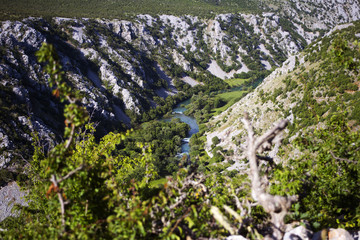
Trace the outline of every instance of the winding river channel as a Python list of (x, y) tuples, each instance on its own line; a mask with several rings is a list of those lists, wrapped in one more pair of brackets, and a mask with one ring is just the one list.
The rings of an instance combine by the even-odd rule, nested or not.
[[(163, 118), (164, 121), (171, 121), (171, 119), (176, 118), (180, 119), (180, 121), (185, 123), (189, 125), (190, 126), (190, 130), (187, 137), (183, 139), (183, 143), (181, 147), (181, 152), (178, 154), (181, 155), (185, 154), (189, 155), (190, 148), (189, 144), (189, 140), (193, 134), (199, 132), (199, 127), (194, 117), (188, 116), (184, 114), (186, 110), (185, 106), (189, 104), (190, 103), (190, 99), (188, 99), (176, 105), (176, 106), (173, 110), (171, 116), (166, 118)], [(227, 90), (221, 91), (217, 92), (219, 93), (224, 92), (243, 91), (243, 86), (238, 86), (240, 87), (235, 87)], [(263, 78), (258, 79), (252, 83), (253, 88), (256, 88), (263, 80)]]
[(199, 127), (194, 117), (188, 116), (183, 113), (187, 109), (183, 106), (185, 106), (190, 103), (190, 99), (187, 100), (182, 102), (176, 105), (176, 106), (173, 110), (172, 114), (170, 117), (163, 119), (166, 121), (171, 121), (171, 119), (176, 118), (180, 119), (180, 121), (185, 123), (189, 125), (190, 127), (189, 133), (185, 139), (183, 139), (183, 143), (181, 147), (181, 151), (180, 155), (185, 154), (189, 155), (190, 148), (189, 144), (189, 140), (191, 136), (199, 131)]

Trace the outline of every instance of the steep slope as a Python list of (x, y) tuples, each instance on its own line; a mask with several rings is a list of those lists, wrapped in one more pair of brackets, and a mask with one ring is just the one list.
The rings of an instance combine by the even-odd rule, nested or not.
[[(218, 145), (226, 149), (231, 149), (241, 156), (241, 145), (244, 141), (245, 134), (241, 121), (244, 112), (248, 112), (252, 119), (255, 128), (260, 133), (270, 128), (273, 123), (283, 118), (287, 118), (291, 124), (287, 131), (287, 142), (291, 143), (294, 138), (311, 129), (323, 126), (336, 112), (346, 111), (348, 122), (354, 131), (359, 129), (360, 120), (359, 115), (359, 63), (360, 55), (358, 42), (360, 37), (360, 22), (352, 23), (338, 26), (324, 37), (311, 44), (302, 52), (289, 58), (282, 66), (273, 72), (251, 93), (246, 96), (226, 111), (212, 119), (208, 124), (210, 130), (207, 134), (206, 148), (210, 156), (213, 136), (217, 136), (221, 141)], [(277, 145), (272, 152), (268, 153), (277, 162), (281, 161), (276, 154), (279, 149)], [(291, 146), (288, 154), (297, 155), (297, 151)]]
[(285, 16), (297, 25), (301, 25), (311, 29), (328, 29), (334, 27), (336, 23), (343, 22), (349, 22), (359, 17), (360, 11), (359, 13), (360, 7), (356, 1), (348, 0), (314, 0), (316, 1), (308, 0), (292, 0), (288, 1), (284, 0), (259, 0), (263, 3), (261, 4), (270, 11), (275, 11), (279, 12)]

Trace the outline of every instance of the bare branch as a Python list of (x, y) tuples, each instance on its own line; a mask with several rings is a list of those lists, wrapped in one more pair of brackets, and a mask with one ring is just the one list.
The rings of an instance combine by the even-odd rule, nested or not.
[(334, 153), (331, 151), (330, 152), (331, 156), (335, 159), (339, 161), (344, 161), (348, 163), (356, 163), (356, 161), (353, 161), (349, 159), (336, 157)]
[[(65, 206), (63, 197), (61, 193), (62, 192), (58, 190), (57, 192), (57, 193), (59, 200), (61, 208), (61, 219), (63, 230), (65, 227)], [(50, 180), (53, 184), (55, 188), (55, 189), (59, 189), (58, 188), (58, 182), (55, 175), (51, 175), (51, 179)]]
[(58, 184), (59, 183), (67, 179), (79, 171), (83, 169), (85, 165), (82, 164), (82, 165), (75, 169), (71, 171), (64, 177), (58, 180)]
[(180, 197), (175, 200), (177, 201), (168, 208), (171, 210), (177, 208), (177, 206), (181, 204), (187, 197), (187, 193), (183, 193)]
[(183, 203), (183, 202), (187, 197), (188, 193), (186, 190), (187, 188), (191, 186), (195, 188), (202, 188), (200, 189), (204, 192), (207, 192), (207, 189), (204, 184), (201, 183), (206, 179), (204, 178), (206, 177), (202, 176), (196, 181), (192, 180), (194, 173), (192, 173), (183, 181), (182, 186), (180, 189), (177, 185), (172, 186), (180, 193), (181, 193), (180, 197), (177, 198), (176, 202), (169, 207), (171, 210), (176, 208), (178, 206)]
[(72, 143), (75, 132), (75, 124), (72, 124), (72, 125), (70, 136), (68, 140), (67, 141), (66, 146), (65, 144), (65, 149), (68, 149), (69, 148), (71, 143)]
[[(272, 145), (272, 141), (281, 131), (285, 129), (288, 123), (288, 121), (289, 120), (286, 119), (282, 120), (276, 125), (271, 129), (261, 136), (257, 138), (254, 144), (255, 144), (255, 148), (258, 149), (265, 143), (270, 143), (268, 144)], [(251, 127), (251, 124), (250, 125)]]
[(246, 152), (250, 165), (250, 170), (252, 195), (253, 199), (259, 203), (264, 209), (267, 212), (271, 215), (271, 222), (273, 226), (272, 228), (273, 232), (271, 237), (275, 239), (282, 239), (285, 227), (284, 218), (288, 212), (291, 206), (291, 204), (297, 200), (297, 196), (289, 196), (285, 197), (283, 196), (273, 195), (266, 193), (265, 189), (262, 185), (260, 178), (260, 173), (259, 168), (257, 162), (258, 157), (256, 154), (260, 149), (264, 149), (264, 144), (270, 146), (273, 144), (273, 139), (287, 126), (288, 120), (282, 120), (271, 129), (261, 136), (256, 139), (253, 128), (247, 113), (242, 121), (248, 133), (248, 144)]
[(191, 208), (188, 208), (184, 215), (177, 220), (175, 224), (171, 229), (169, 232), (169, 235), (174, 231), (182, 220), (185, 219), (190, 212), (191, 210)]

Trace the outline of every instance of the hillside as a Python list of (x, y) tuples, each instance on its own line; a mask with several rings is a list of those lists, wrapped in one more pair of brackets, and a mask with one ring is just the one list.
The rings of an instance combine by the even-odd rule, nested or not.
[[(240, 120), (245, 112), (249, 113), (253, 120), (255, 127), (261, 132), (268, 128), (279, 119), (286, 118), (290, 120), (292, 125), (289, 135), (292, 139), (303, 131), (310, 127), (322, 126), (326, 120), (336, 112), (338, 107), (348, 112), (349, 123), (356, 131), (360, 122), (358, 113), (359, 109), (359, 78), (357, 65), (359, 54), (357, 50), (358, 46), (353, 43), (359, 40), (359, 22), (348, 24), (340, 25), (320, 39), (312, 43), (302, 52), (290, 57), (282, 66), (274, 71), (252, 92), (221, 114), (212, 119), (208, 124), (210, 130), (207, 135), (207, 141), (206, 148), (210, 154), (211, 139), (215, 136), (219, 137), (221, 142), (219, 146), (234, 149), (244, 134)], [(340, 48), (339, 53), (342, 58), (338, 65), (334, 64), (335, 55), (331, 55), (335, 48)], [(341, 64), (345, 65), (347, 60), (354, 61), (353, 71), (343, 70)]]
[[(248, 115), (257, 136), (261, 136), (276, 125), (282, 119), (287, 119), (289, 125), (281, 136), (270, 140), (267, 144), (274, 144), (273, 148), (263, 145), (264, 150), (260, 150), (257, 156), (262, 175), (261, 184), (267, 191), (284, 196), (299, 196), (298, 203), (291, 209), (295, 212), (288, 219), (308, 222), (315, 229), (333, 226), (358, 229), (359, 225), (359, 198), (357, 187), (360, 183), (359, 173), (360, 105), (360, 21), (337, 26), (323, 37), (312, 43), (302, 52), (290, 57), (282, 66), (274, 71), (253, 91), (218, 116), (214, 117), (203, 127), (205, 136), (205, 149), (210, 158), (205, 155), (200, 156), (199, 163), (210, 171), (219, 171), (230, 176), (245, 175), (251, 179), (248, 151), (248, 130), (243, 120)], [(198, 135), (195, 143), (204, 138)]]
[[(294, 7), (295, 21), (289, 21), (287, 16), (280, 12), (255, 14), (221, 14), (211, 18), (205, 18), (193, 16), (182, 16), (162, 15), (158, 16), (138, 15), (130, 21), (123, 20), (56, 18), (27, 18), (21, 21), (2, 21), (0, 37), (1, 44), (1, 68), (2, 108), (1, 131), (3, 143), (1, 166), (11, 165), (11, 159), (15, 158), (17, 149), (30, 155), (28, 146), (31, 130), (35, 129), (39, 132), (41, 140), (47, 148), (60, 140), (62, 134), (61, 105), (52, 97), (50, 88), (45, 84), (46, 77), (42, 71), (42, 67), (37, 61), (35, 54), (44, 40), (53, 44), (58, 52), (69, 83), (84, 95), (82, 102), (92, 114), (93, 120), (100, 122), (97, 132), (99, 136), (116, 129), (123, 130), (132, 125), (156, 118), (170, 111), (175, 104), (197, 92), (207, 92), (230, 87), (222, 79), (234, 77), (242, 77), (255, 79), (265, 75), (278, 66), (289, 56), (298, 52), (332, 26), (339, 22), (358, 19), (356, 0), (345, 11), (338, 5), (328, 5), (325, 1), (315, 7), (319, 10), (326, 7), (327, 11), (344, 14), (344, 18), (335, 18), (331, 15), (322, 16), (320, 19), (308, 17), (308, 25), (299, 24), (299, 20), (304, 14), (301, 9), (308, 3)], [(324, 19), (326, 24), (318, 25)], [(12, 129), (17, 129), (17, 134), (13, 133)]]

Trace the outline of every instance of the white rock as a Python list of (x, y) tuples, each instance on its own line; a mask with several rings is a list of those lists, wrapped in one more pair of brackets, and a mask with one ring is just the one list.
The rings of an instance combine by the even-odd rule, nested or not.
[(283, 240), (293, 240), (297, 239), (302, 240), (310, 240), (312, 236), (312, 231), (311, 231), (307, 229), (303, 226), (298, 226), (300, 227), (297, 227), (288, 232), (286, 232), (283, 238)]
[(11, 211), (14, 205), (14, 204), (18, 204), (22, 206), (26, 206), (28, 205), (25, 201), (24, 196), (25, 198), (26, 193), (21, 191), (19, 186), (18, 186), (16, 182), (12, 182), (7, 185), (1, 188), (0, 191), (0, 222), (2, 221), (9, 216), (16, 216), (18, 212), (13, 212)]
[(246, 240), (248, 239), (240, 235), (232, 235), (227, 237), (226, 236), (225, 240)]

